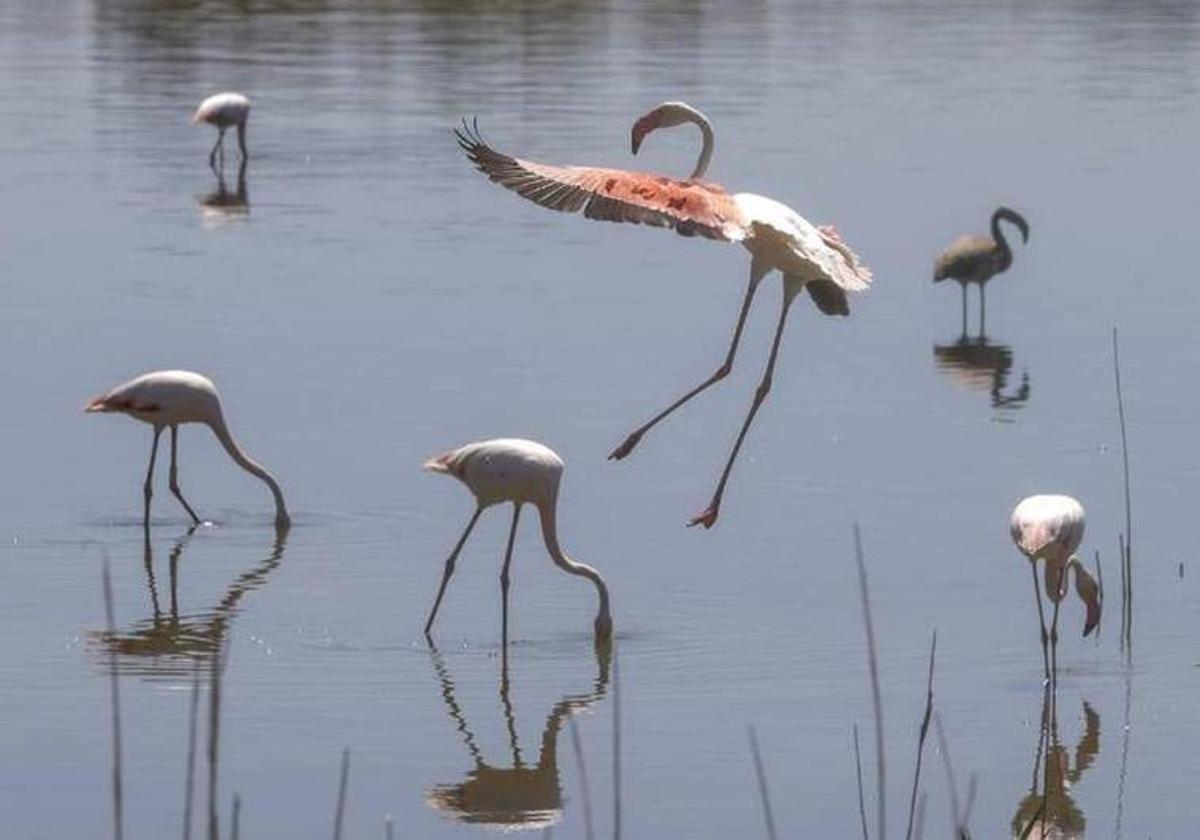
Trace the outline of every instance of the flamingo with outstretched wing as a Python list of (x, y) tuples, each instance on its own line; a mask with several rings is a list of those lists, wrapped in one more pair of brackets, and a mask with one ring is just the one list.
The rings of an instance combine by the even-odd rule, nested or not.
[(693, 174), (687, 179), (617, 169), (551, 165), (520, 159), (494, 150), (483, 141), (476, 126), (464, 124), (455, 134), (469, 159), (493, 181), (546, 208), (564, 212), (583, 212), (587, 218), (671, 228), (680, 234), (742, 244), (752, 255), (749, 283), (725, 359), (712, 375), (630, 433), (609, 457), (618, 460), (629, 454), (647, 431), (683, 405), (730, 373), (752, 300), (763, 278), (774, 269), (783, 274), (783, 302), (766, 369), (708, 507), (688, 523), (710, 528), (716, 521), (728, 478), (753, 419), (770, 389), (783, 329), (791, 303), (805, 288), (823, 314), (848, 315), (848, 292), (866, 291), (873, 275), (832, 227), (813, 225), (784, 204), (752, 193), (729, 194), (722, 186), (703, 180), (711, 158), (714, 138), (710, 121), (698, 110), (683, 102), (664, 102), (636, 121), (632, 130), (632, 151), (636, 154), (645, 136), (657, 129), (691, 122), (699, 127), (704, 141)]

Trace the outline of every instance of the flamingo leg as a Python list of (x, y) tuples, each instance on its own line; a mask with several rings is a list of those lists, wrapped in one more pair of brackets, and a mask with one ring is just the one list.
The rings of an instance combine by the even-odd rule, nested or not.
[(986, 337), (986, 331), (985, 327), (986, 319), (986, 306), (985, 291), (986, 283), (980, 283), (980, 337)]
[(769, 393), (783, 331), (791, 304), (804, 285), (785, 277), (784, 284), (784, 298), (767, 365), (762, 380), (757, 388), (750, 408), (727, 461), (709, 506), (689, 522), (688, 526), (702, 525), (707, 529), (714, 525), (718, 516), (721, 500), (730, 474), (745, 438), (759, 408)]
[(151, 498), (153, 493), (152, 486), (153, 475), (156, 459), (157, 448), (162, 429), (160, 426), (155, 426), (149, 465), (146, 476), (143, 489), (144, 501), (144, 525), (148, 528), (149, 522)]
[(690, 400), (729, 375), (731, 371), (752, 300), (763, 278), (770, 270), (770, 266), (755, 260), (752, 263), (749, 283), (744, 297), (735, 329), (725, 360), (713, 374), (628, 435), (624, 441), (609, 455), (609, 460), (620, 460), (627, 456), (637, 445), (644, 434)]
[(190, 505), (183, 496), (178, 483), (177, 454), (177, 440), (178, 426), (171, 425), (171, 459), (169, 479), (169, 486), (172, 493), (179, 501), (191, 517), (194, 525), (200, 525), (200, 520)]
[(1031, 561), (1031, 566), (1035, 590), (1035, 600), (1038, 611), (1041, 635), (1040, 636), (1043, 653), (1045, 677), (1048, 683), (1050, 677), (1050, 665), (1048, 651), (1048, 638), (1042, 601), (1040, 584), (1037, 573), (1036, 561)]
[(246, 124), (244, 121), (237, 124), (237, 132), (239, 148), (243, 162), (248, 159), (248, 154), (246, 144)]
[(225, 127), (218, 127), (218, 136), (211, 150), (209, 159), (210, 167), (215, 171), (217, 170), (216, 159), (219, 150), (221, 153), (223, 162), (223, 140), (225, 131)]
[(507, 649), (508, 635), (508, 617), (510, 578), (510, 569), (515, 539), (521, 507), (520, 503), (514, 503), (513, 517), (500, 579), (502, 594), (502, 645)]
[(961, 298), (961, 333), (963, 337), (967, 337), (967, 283), (961, 283), (960, 288), (962, 293)]
[(1063, 596), (1063, 585), (1065, 581), (1065, 567), (1055, 582), (1056, 589), (1049, 637), (1050, 641), (1052, 686), (1056, 684), (1057, 678), (1057, 648), (1058, 634), (1057, 627), (1061, 601)]
[(436, 598), (424, 629), (425, 637), (430, 638), (431, 630), (448, 584), (456, 565), (457, 558), (484, 508), (477, 507), (469, 522), (446, 562), (443, 577)]

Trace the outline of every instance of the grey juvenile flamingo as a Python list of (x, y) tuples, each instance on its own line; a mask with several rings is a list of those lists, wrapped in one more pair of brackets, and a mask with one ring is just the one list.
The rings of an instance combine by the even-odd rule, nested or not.
[(957, 280), (962, 290), (962, 331), (966, 331), (967, 285), (974, 282), (980, 289), (980, 333), (984, 332), (985, 303), (984, 286), (994, 276), (1007, 270), (1012, 264), (1012, 251), (1000, 228), (1000, 221), (1007, 221), (1016, 226), (1021, 233), (1023, 242), (1028, 242), (1029, 226), (1026, 220), (1018, 213), (1006, 207), (1000, 207), (993, 214), (991, 220), (991, 236), (965, 235), (960, 237), (938, 255), (935, 262), (934, 283), (949, 279)]

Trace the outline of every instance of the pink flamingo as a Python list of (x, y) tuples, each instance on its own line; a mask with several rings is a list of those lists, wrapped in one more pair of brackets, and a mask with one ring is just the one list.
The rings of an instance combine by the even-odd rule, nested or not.
[(85, 408), (85, 412), (122, 413), (153, 426), (154, 432), (149, 465), (144, 485), (144, 517), (149, 522), (153, 475), (159, 438), (164, 428), (171, 428), (170, 489), (197, 525), (201, 521), (183, 496), (178, 483), (177, 460), (177, 441), (178, 425), (188, 423), (202, 423), (209, 427), (233, 460), (245, 470), (262, 480), (269, 488), (274, 498), (276, 510), (276, 528), (287, 528), (291, 523), (280, 486), (268, 471), (245, 454), (233, 439), (226, 424), (217, 391), (211, 380), (197, 373), (179, 370), (169, 370), (147, 373), (120, 385), (93, 399)]
[(683, 102), (665, 102), (638, 119), (632, 128), (632, 151), (636, 154), (645, 136), (655, 130), (690, 122), (701, 128), (702, 148), (691, 177), (681, 180), (654, 174), (604, 168), (549, 165), (516, 158), (489, 148), (473, 126), (456, 131), (460, 145), (477, 168), (495, 182), (544, 207), (566, 213), (582, 210), (588, 219), (636, 223), (673, 229), (680, 234), (742, 244), (751, 254), (750, 279), (725, 359), (713, 374), (630, 433), (608, 457), (619, 460), (628, 455), (646, 432), (694, 397), (730, 374), (751, 301), (762, 279), (774, 269), (783, 274), (783, 302), (766, 369), (708, 507), (688, 523), (708, 528), (715, 524), (728, 478), (753, 419), (770, 390), (782, 333), (791, 302), (806, 288), (822, 313), (848, 315), (847, 293), (867, 290), (872, 274), (832, 227), (816, 227), (781, 202), (749, 193), (730, 194), (717, 184), (702, 180), (712, 155), (714, 136), (710, 122), (700, 111)]
[(564, 571), (590, 580), (597, 589), (599, 609), (593, 625), (597, 641), (611, 638), (612, 628), (608, 589), (598, 572), (590, 566), (574, 561), (563, 552), (558, 541), (556, 520), (558, 491), (564, 463), (554, 451), (539, 443), (520, 439), (494, 439), (469, 444), (438, 456), (425, 463), (425, 469), (452, 476), (462, 482), (476, 497), (476, 508), (463, 533), (446, 562), (443, 577), (424, 631), (428, 638), (456, 564), (456, 560), (484, 508), (504, 502), (513, 503), (513, 515), (501, 576), (503, 641), (507, 644), (509, 574), (516, 531), (522, 505), (528, 503), (538, 508), (545, 545), (553, 562)]
[(203, 122), (215, 126), (218, 130), (218, 137), (210, 153), (209, 163), (212, 168), (216, 169), (216, 158), (219, 150), (223, 165), (224, 157), (223, 143), (226, 130), (233, 125), (237, 127), (239, 147), (243, 162), (248, 158), (248, 154), (245, 141), (247, 124), (250, 108), (250, 100), (242, 94), (234, 92), (224, 92), (206, 98), (197, 109), (191, 120), (194, 125)]
[[(1085, 512), (1078, 500), (1066, 495), (1036, 495), (1022, 499), (1013, 511), (1010, 522), (1010, 534), (1019, 551), (1030, 561), (1041, 630), (1045, 675), (1048, 681), (1053, 680), (1057, 672), (1058, 615), (1061, 603), (1066, 593), (1068, 570), (1074, 570), (1076, 592), (1087, 608), (1083, 636), (1088, 636), (1100, 621), (1102, 605), (1098, 585), (1075, 554), (1082, 540), (1085, 522)], [(1053, 605), (1053, 616), (1049, 632), (1047, 631), (1037, 570), (1038, 560), (1043, 561), (1046, 592)]]

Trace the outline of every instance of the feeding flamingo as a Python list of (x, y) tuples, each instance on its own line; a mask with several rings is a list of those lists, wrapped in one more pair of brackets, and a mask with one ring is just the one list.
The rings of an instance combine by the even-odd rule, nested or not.
[(475, 496), (476, 508), (460, 538), (446, 562), (443, 577), (425, 628), (425, 635), (429, 636), (459, 554), (483, 510), (497, 503), (512, 502), (513, 514), (501, 576), (503, 642), (507, 644), (509, 575), (515, 537), (522, 504), (532, 504), (538, 509), (544, 542), (551, 559), (558, 567), (571, 574), (587, 578), (596, 586), (600, 606), (593, 625), (597, 641), (611, 638), (612, 630), (608, 588), (595, 568), (570, 559), (559, 546), (556, 521), (558, 491), (564, 463), (556, 453), (542, 444), (523, 439), (494, 439), (465, 445), (428, 461), (424, 466), (428, 470), (449, 475), (461, 481)]
[[(1074, 553), (1081, 543), (1085, 521), (1084, 509), (1076, 499), (1063, 495), (1035, 495), (1022, 500), (1013, 511), (1010, 528), (1013, 541), (1031, 564), (1041, 631), (1045, 673), (1048, 680), (1056, 673), (1057, 626), (1060, 603), (1065, 595), (1068, 569), (1075, 570), (1075, 590), (1087, 608), (1083, 634), (1085, 638), (1098, 624), (1102, 613), (1098, 585)], [(1047, 595), (1053, 603), (1053, 617), (1049, 634), (1049, 655), (1047, 651), (1047, 632), (1037, 571), (1038, 559), (1044, 562)]]
[(1011, 266), (1013, 254), (1010, 247), (1000, 228), (1000, 221), (1007, 221), (1016, 226), (1021, 233), (1023, 242), (1029, 242), (1029, 225), (1021, 215), (1006, 207), (1000, 207), (993, 214), (991, 220), (991, 236), (969, 235), (961, 236), (937, 256), (935, 263), (934, 282), (938, 283), (946, 279), (954, 279), (959, 283), (962, 291), (962, 332), (966, 333), (967, 287), (969, 283), (978, 284), (980, 291), (980, 333), (984, 333), (985, 303), (985, 284), (994, 276), (1007, 270)]
[(191, 121), (194, 125), (203, 122), (215, 126), (218, 130), (218, 137), (210, 153), (209, 162), (212, 168), (216, 169), (216, 156), (220, 152), (222, 166), (224, 159), (223, 143), (226, 130), (232, 126), (236, 126), (239, 147), (243, 161), (248, 158), (245, 139), (250, 106), (250, 100), (242, 94), (234, 92), (222, 92), (206, 98), (197, 109)]
[(216, 388), (209, 379), (197, 373), (178, 370), (149, 372), (122, 384), (91, 401), (85, 408), (86, 412), (123, 413), (153, 426), (154, 432), (149, 465), (144, 485), (145, 521), (149, 521), (153, 474), (160, 435), (169, 426), (171, 433), (170, 489), (196, 524), (201, 521), (182, 494), (178, 483), (177, 460), (177, 443), (178, 425), (188, 423), (201, 423), (208, 426), (233, 460), (245, 470), (262, 480), (272, 492), (276, 509), (276, 528), (286, 528), (291, 524), (280, 485), (267, 470), (247, 456), (233, 439), (226, 424)]
[(815, 227), (787, 206), (768, 198), (748, 193), (730, 194), (717, 184), (703, 180), (712, 156), (714, 137), (710, 121), (698, 110), (683, 102), (664, 102), (637, 120), (632, 128), (632, 151), (636, 154), (645, 136), (657, 129), (691, 122), (699, 127), (703, 144), (692, 175), (683, 180), (653, 174), (606, 168), (549, 165), (508, 156), (485, 145), (476, 128), (466, 126), (455, 133), (468, 158), (491, 180), (546, 208), (566, 212), (582, 210), (588, 219), (637, 223), (674, 229), (679, 234), (742, 244), (752, 255), (749, 280), (726, 359), (712, 375), (630, 433), (609, 457), (618, 460), (628, 455), (645, 433), (688, 401), (730, 374), (751, 301), (762, 279), (774, 269), (783, 274), (783, 302), (766, 369), (708, 507), (688, 523), (709, 528), (716, 522), (726, 483), (750, 425), (770, 389), (783, 329), (791, 302), (806, 287), (818, 308), (825, 314), (848, 315), (847, 292), (865, 291), (872, 275), (832, 227)]

